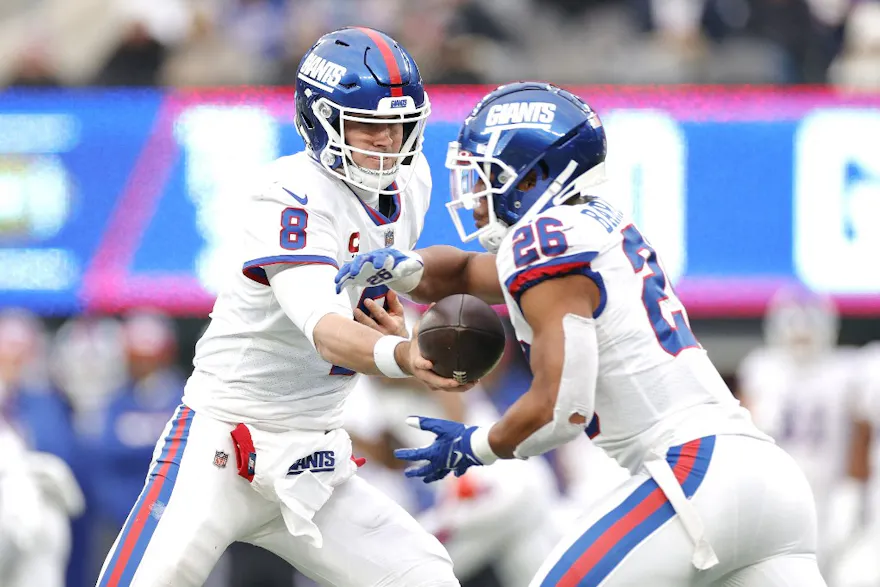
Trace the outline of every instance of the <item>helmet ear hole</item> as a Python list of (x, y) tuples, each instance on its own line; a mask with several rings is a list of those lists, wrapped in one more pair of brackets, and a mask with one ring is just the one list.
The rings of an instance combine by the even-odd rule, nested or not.
[(542, 179), (547, 179), (549, 175), (549, 167), (545, 161), (542, 159), (537, 162), (537, 165), (540, 170), (542, 174)]

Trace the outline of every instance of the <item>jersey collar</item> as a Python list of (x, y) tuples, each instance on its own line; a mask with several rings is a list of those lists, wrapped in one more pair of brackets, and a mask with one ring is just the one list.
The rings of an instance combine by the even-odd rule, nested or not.
[[(358, 202), (363, 208), (376, 226), (379, 226), (396, 222), (399, 218), (401, 211), (401, 202), (399, 193), (392, 195), (394, 206), (391, 216), (387, 217), (375, 209), (364, 203), (355, 190), (348, 186), (355, 196)], [(397, 189), (396, 181), (391, 184), (392, 189)]]

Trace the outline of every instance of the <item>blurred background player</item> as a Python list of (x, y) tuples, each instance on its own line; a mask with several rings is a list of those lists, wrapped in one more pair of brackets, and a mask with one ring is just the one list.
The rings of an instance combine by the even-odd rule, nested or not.
[(797, 462), (810, 482), (817, 508), (819, 560), (824, 571), (829, 574), (835, 560), (848, 545), (863, 517), (867, 470), (853, 462), (865, 453), (859, 445), (855, 423), (860, 417), (857, 393), (857, 365), (855, 349), (837, 346), (839, 320), (835, 306), (828, 298), (807, 291), (787, 288), (779, 291), (771, 301), (764, 319), (765, 347), (753, 350), (743, 361), (738, 372), (739, 398), (752, 414), (756, 425), (775, 439)]
[(70, 466), (75, 454), (75, 440), (69, 422), (67, 404), (45, 377), (46, 337), (41, 323), (28, 313), (7, 311), (0, 314), (0, 584), (11, 587), (34, 585), (62, 587), (66, 584), (67, 567), (72, 545), (71, 520), (81, 514), (85, 505), (83, 494)]
[(866, 493), (862, 515), (852, 527), (850, 534), (834, 563), (829, 584), (835, 587), (875, 587), (880, 584), (880, 561), (876, 555), (880, 550), (880, 484), (880, 385), (880, 343), (872, 342), (858, 350), (853, 367), (856, 392), (855, 397), (853, 447), (850, 459), (850, 473), (855, 480), (866, 479), (865, 487)]
[(70, 468), (58, 457), (49, 453), (28, 450), (6, 421), (0, 418), (0, 449), (4, 457), (0, 460), (0, 584), (11, 587), (38, 585), (49, 587), (64, 587), (67, 583), (66, 579), (67, 567), (72, 545), (71, 520), (81, 514), (85, 506), (84, 496)]
[(72, 317), (59, 326), (52, 341), (48, 369), (52, 379), (60, 389), (71, 406), (73, 425), (77, 432), (87, 437), (98, 430), (103, 411), (113, 395), (126, 381), (126, 357), (121, 318), (110, 316), (81, 315)]
[(41, 321), (29, 312), (18, 310), (0, 311), (0, 412), (23, 439), (30, 449), (54, 454), (69, 464), (73, 464), (76, 447), (75, 432), (72, 426), (71, 408), (65, 394), (50, 379), (48, 369), (49, 338)]

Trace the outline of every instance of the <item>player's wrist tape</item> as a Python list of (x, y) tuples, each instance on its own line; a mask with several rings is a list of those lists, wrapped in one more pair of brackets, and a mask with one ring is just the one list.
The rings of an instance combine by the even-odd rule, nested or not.
[(499, 459), (499, 456), (495, 454), (490, 445), (488, 439), (490, 426), (481, 426), (476, 428), (471, 435), (470, 440), (472, 454), (484, 465), (490, 465)]
[(395, 350), (398, 345), (403, 342), (407, 342), (407, 339), (399, 336), (386, 335), (379, 339), (374, 345), (373, 354), (374, 361), (379, 371), (388, 378), (408, 378), (410, 375), (403, 371), (397, 362), (395, 356)]

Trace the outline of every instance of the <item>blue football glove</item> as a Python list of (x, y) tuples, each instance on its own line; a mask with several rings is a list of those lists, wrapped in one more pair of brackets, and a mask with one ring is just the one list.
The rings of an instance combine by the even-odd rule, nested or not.
[(359, 254), (351, 261), (343, 265), (339, 270), (335, 279), (337, 294), (350, 285), (359, 285), (364, 287), (386, 285), (397, 291), (405, 293), (416, 287), (421, 278), (424, 266), (421, 257), (416, 253), (408, 251), (404, 252), (393, 248), (384, 248), (373, 251)]
[(398, 449), (394, 451), (396, 458), (413, 462), (428, 461), (425, 465), (408, 467), (405, 472), (406, 477), (422, 477), (426, 484), (442, 479), (452, 472), (459, 478), (470, 467), (484, 464), (474, 455), (471, 445), (471, 437), (478, 427), (473, 426), (469, 427), (457, 422), (434, 418), (414, 416), (407, 418), (407, 425), (432, 432), (437, 436), (432, 444), (424, 448), (406, 449)]

